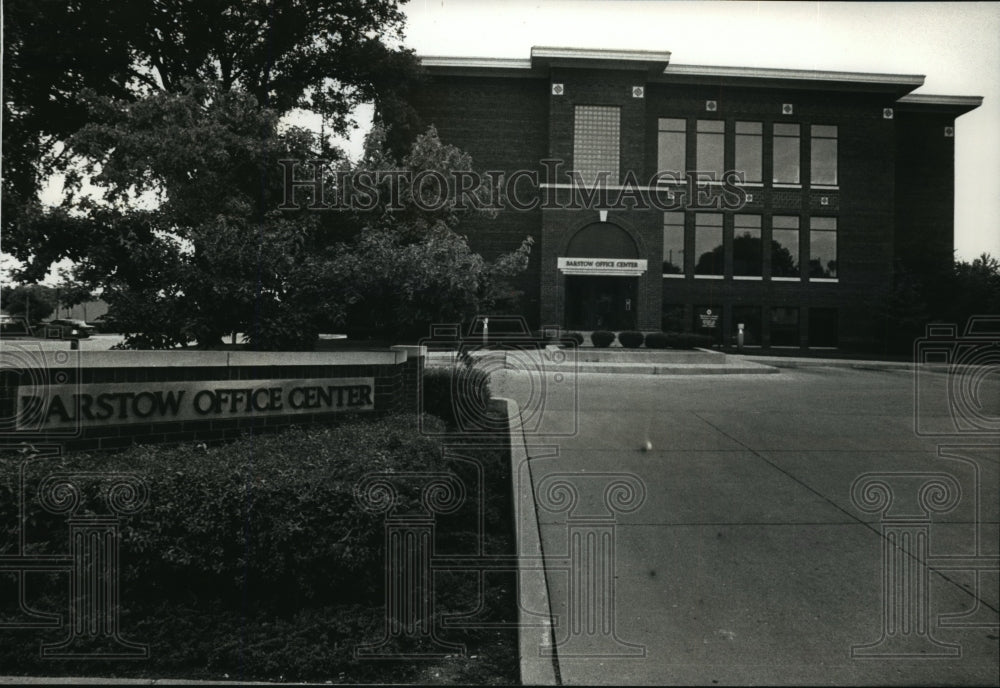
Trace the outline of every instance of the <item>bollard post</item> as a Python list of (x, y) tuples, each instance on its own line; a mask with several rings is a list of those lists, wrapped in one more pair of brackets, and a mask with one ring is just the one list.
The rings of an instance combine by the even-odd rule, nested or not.
[(77, 338), (71, 338), (70, 341), (70, 349), (73, 350), (79, 350), (79, 339)]
[(489, 318), (485, 317), (483, 321), (483, 344), (484, 346), (488, 345), (488, 330)]
[(744, 342), (744, 323), (738, 323), (738, 338), (737, 342), (738, 346), (738, 351), (742, 353)]

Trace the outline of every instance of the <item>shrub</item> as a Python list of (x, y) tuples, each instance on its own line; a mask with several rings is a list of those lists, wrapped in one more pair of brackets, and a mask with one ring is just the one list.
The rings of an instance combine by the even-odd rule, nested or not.
[(668, 348), (670, 342), (670, 338), (665, 332), (656, 332), (646, 335), (645, 342), (646, 347), (652, 349), (664, 349)]
[[(203, 445), (142, 445), (117, 454), (77, 455), (32, 461), (32, 470), (43, 476), (55, 472), (131, 473), (143, 479), (149, 496), (145, 509), (123, 522), (123, 583), (133, 600), (216, 600), (233, 606), (245, 598), (261, 608), (278, 610), (306, 603), (349, 602), (373, 594), (381, 583), (369, 574), (381, 568), (385, 515), (359, 509), (353, 490), (357, 482), (371, 472), (409, 473), (445, 470), (440, 442), (418, 432), (416, 416), (399, 415), (371, 421), (349, 421), (334, 427), (293, 428), (279, 434), (246, 436), (229, 444), (207, 448)], [(28, 495), (31, 522), (41, 524), (27, 535), (32, 542), (45, 542), (57, 552), (65, 547), (65, 520), (42, 512), (33, 493)], [(400, 512), (420, 508), (420, 486), (418, 480), (402, 479), (397, 481)], [(0, 504), (17, 504), (14, 481), (0, 481)], [(0, 456), (1, 474), (16, 476), (21, 457)], [(426, 419), (434, 427), (444, 429), (437, 420)]]
[(604, 348), (609, 347), (616, 337), (614, 332), (600, 330), (592, 332), (591, 336), (591, 341), (595, 347)]
[(427, 368), (424, 372), (421, 392), (423, 404), (422, 412), (440, 418), (451, 427), (456, 427), (458, 423), (456, 411), (461, 410), (464, 419), (481, 418), (486, 412), (491, 396), (489, 385), (489, 373), (482, 368), (476, 367), (471, 357), (461, 354), (454, 365), (440, 368)]
[(562, 346), (570, 346), (570, 345), (578, 347), (583, 345), (585, 338), (583, 334), (578, 332), (564, 332), (559, 339)]
[(618, 334), (618, 338), (622, 346), (626, 348), (639, 348), (643, 343), (645, 336), (641, 331), (624, 331)]

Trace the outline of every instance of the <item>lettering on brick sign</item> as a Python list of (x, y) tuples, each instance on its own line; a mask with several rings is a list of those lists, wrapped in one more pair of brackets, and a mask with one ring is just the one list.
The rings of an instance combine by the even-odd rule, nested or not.
[(166, 382), (36, 386), (20, 386), (17, 396), (19, 425), (30, 425), (42, 429), (192, 420), (226, 419), (253, 416), (367, 411), (374, 409), (374, 378), (316, 378), (312, 379)]

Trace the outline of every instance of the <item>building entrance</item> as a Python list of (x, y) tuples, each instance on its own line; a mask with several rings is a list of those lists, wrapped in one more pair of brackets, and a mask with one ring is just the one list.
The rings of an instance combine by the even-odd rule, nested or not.
[(589, 331), (598, 330), (610, 330), (617, 331), (635, 329), (637, 306), (638, 278), (621, 276), (576, 276), (568, 275), (566, 279), (566, 325), (568, 329)]

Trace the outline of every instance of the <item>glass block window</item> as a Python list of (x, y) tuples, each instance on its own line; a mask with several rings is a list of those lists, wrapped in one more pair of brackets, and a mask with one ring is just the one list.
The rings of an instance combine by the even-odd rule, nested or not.
[(811, 184), (834, 185), (838, 184), (838, 158), (837, 127), (828, 125), (812, 125), (811, 130)]
[(695, 217), (695, 249), (696, 263), (694, 271), (696, 275), (724, 275), (723, 217), (721, 213), (698, 213)]
[(684, 274), (684, 250), (685, 228), (683, 212), (665, 212), (663, 222), (663, 274)]
[(799, 277), (799, 218), (795, 216), (774, 216), (772, 222), (771, 261), (771, 277)]
[(743, 174), (745, 182), (762, 182), (762, 151), (763, 125), (759, 122), (739, 122), (735, 122), (735, 171)]
[(719, 120), (697, 120), (697, 126), (696, 145), (697, 171), (714, 173), (716, 179), (721, 180), (724, 170), (724, 122)]
[(799, 307), (773, 307), (770, 311), (770, 342), (772, 346), (800, 346), (799, 323)]
[(593, 184), (600, 172), (607, 172), (607, 184), (618, 184), (620, 153), (620, 108), (612, 106), (576, 106), (574, 124), (574, 170), (580, 173), (585, 183)]
[(809, 276), (816, 278), (837, 278), (837, 219), (830, 217), (812, 217), (810, 221)]
[(800, 124), (794, 124), (774, 123), (773, 128), (773, 183), (779, 183), (800, 184)]
[(678, 180), (682, 180), (686, 171), (686, 120), (677, 118), (658, 118), (658, 172), (671, 172), (676, 174)]
[(761, 229), (761, 215), (746, 215), (736, 214), (734, 218), (733, 257), (733, 274), (741, 276), (761, 276), (763, 272), (763, 247)]

